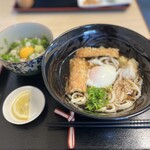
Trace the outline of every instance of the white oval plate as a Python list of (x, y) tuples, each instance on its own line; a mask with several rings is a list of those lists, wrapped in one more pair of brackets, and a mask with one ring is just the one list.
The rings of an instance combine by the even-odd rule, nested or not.
[[(6, 98), (3, 104), (2, 111), (5, 118), (8, 122), (19, 125), (25, 124), (30, 122), (37, 118), (41, 113), (43, 111), (45, 104), (45, 98), (43, 93), (42, 92), (42, 91), (35, 87), (31, 86), (24, 86), (19, 88), (18, 88), (11, 92)], [(20, 94), (21, 92), (25, 92), (23, 91), (29, 91), (31, 92), (30, 107), (30, 115), (28, 120), (19, 120), (14, 117), (11, 111), (11, 107), (13, 102), (14, 101), (16, 96)]]
[(79, 7), (84, 8), (91, 8), (104, 7), (113, 6), (124, 5), (131, 4), (132, 0), (113, 0), (115, 1), (109, 0), (98, 0), (98, 3), (96, 4), (89, 4), (85, 5), (84, 2), (86, 0), (77, 0), (77, 3)]

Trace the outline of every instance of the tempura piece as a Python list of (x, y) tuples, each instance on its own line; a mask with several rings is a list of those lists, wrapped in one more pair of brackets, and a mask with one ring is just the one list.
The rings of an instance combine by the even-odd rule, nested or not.
[(138, 67), (139, 64), (138, 63), (135, 59), (131, 58), (133, 59), (129, 59), (129, 61), (127, 63), (126, 67), (122, 69), (122, 76), (125, 78), (132, 79), (133, 80), (137, 77)]
[(102, 47), (98, 48), (86, 47), (82, 48), (79, 48), (76, 53), (76, 57), (84, 58), (95, 57), (104, 56), (108, 56), (118, 58), (119, 56), (119, 49), (113, 48), (106, 48)]
[(70, 93), (76, 92), (80, 92), (85, 93), (86, 91), (87, 86), (86, 85), (88, 70), (88, 61), (87, 63), (84, 59), (78, 58), (74, 58), (70, 60), (70, 73), (68, 81), (66, 88), (66, 92), (72, 94)]

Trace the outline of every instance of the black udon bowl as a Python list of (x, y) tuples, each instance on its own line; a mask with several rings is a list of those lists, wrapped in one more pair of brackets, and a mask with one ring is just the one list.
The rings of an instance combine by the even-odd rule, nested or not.
[[(89, 24), (91, 25), (86, 25), (78, 27), (68, 31), (61, 35), (56, 39), (52, 42), (44, 56), (42, 62), (42, 72), (44, 81), (47, 88), (50, 94), (59, 102), (68, 109), (73, 111), (83, 116), (99, 119), (117, 120), (126, 119), (140, 114), (146, 111), (150, 108), (150, 58), (150, 44), (148, 40), (142, 36), (135, 32), (125, 28), (113, 25), (101, 24)], [(65, 94), (66, 77), (68, 77), (69, 73), (69, 59), (73, 57), (77, 48), (86, 47), (84, 46), (98, 47), (102, 46), (107, 47), (120, 48), (120, 53), (130, 58), (135, 58), (139, 62), (139, 66), (144, 82), (142, 89), (142, 95), (136, 102), (134, 106), (130, 109), (118, 112), (119, 113), (89, 113), (79, 109), (70, 104), (67, 100)]]

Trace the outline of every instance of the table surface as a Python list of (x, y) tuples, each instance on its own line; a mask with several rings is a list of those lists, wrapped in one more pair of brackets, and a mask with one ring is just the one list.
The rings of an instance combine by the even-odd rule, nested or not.
[[(37, 87), (41, 89), (45, 95), (46, 101), (46, 105), (43, 112), (37, 119), (30, 123), (25, 125), (19, 126), (8, 123), (4, 118), (0, 110), (0, 150), (46, 150), (53, 149), (51, 150), (67, 149), (67, 128), (58, 129), (50, 128), (49, 129), (48, 124), (52, 121), (58, 122), (61, 121), (65, 121), (62, 117), (56, 116), (53, 112), (55, 108), (60, 108), (67, 112), (68, 110), (64, 108), (56, 101), (51, 97), (46, 88), (43, 82), (41, 74), (30, 77), (24, 77), (18, 76), (4, 69), (3, 70), (0, 76), (0, 107), (1, 111), (4, 100), (9, 93), (18, 87), (26, 85), (32, 85)], [(125, 11), (116, 11), (100, 12), (102, 11), (94, 12), (61, 12), (33, 13), (16, 13), (13, 9), (14, 0), (6, 0), (0, 2), (0, 10), (4, 13), (0, 13), (0, 28), (2, 29), (9, 25), (17, 22), (30, 21), (34, 21), (43, 23), (51, 29), (55, 37), (56, 37), (65, 31), (73, 27), (85, 24), (98, 23), (105, 23), (119, 25), (126, 27), (135, 31), (139, 33), (148, 38), (149, 38), (149, 32), (144, 21), (135, 1), (133, 1), (132, 5)], [(127, 129), (113, 128), (76, 128), (76, 149), (132, 149), (150, 149), (150, 141), (149, 137), (150, 133), (150, 129), (146, 128), (136, 129), (125, 128)], [(142, 119), (143, 118), (150, 115), (150, 111), (142, 115)], [(81, 116), (76, 116), (79, 118)]]
[(139, 33), (148, 38), (150, 38), (150, 35), (148, 29), (136, 2), (136, 0), (133, 0), (133, 1), (130, 7), (125, 11), (97, 11), (93, 12), (89, 11), (83, 12), (55, 12), (35, 13), (19, 13), (15, 11), (14, 11), (13, 7), (15, 2), (14, 0), (6, 0), (2, 1), (2, 0), (0, 2), (0, 10), (4, 13), (0, 13), (0, 28), (1, 30), (12, 24), (20, 22), (30, 21), (39, 22), (45, 25), (51, 29), (55, 38), (64, 32), (74, 27), (86, 24), (101, 23), (113, 24), (125, 27), (135, 31)]

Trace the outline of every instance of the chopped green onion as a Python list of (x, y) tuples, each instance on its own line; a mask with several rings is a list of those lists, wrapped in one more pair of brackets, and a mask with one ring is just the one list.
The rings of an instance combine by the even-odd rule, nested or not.
[(107, 105), (109, 101), (108, 100), (108, 90), (104, 88), (88, 87), (87, 91), (88, 97), (88, 99), (86, 103), (86, 107), (85, 108), (90, 111), (94, 111), (98, 110)]

